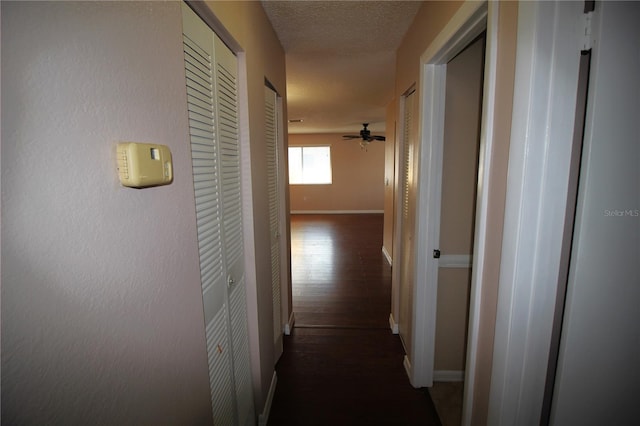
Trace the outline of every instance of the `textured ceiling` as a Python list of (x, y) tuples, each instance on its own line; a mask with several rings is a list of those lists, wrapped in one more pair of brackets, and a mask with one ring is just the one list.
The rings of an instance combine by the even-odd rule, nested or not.
[(365, 122), (371, 123), (369, 127), (374, 133), (384, 131), (386, 106), (393, 97), (395, 73), (395, 52), (421, 4), (417, 1), (275, 1), (263, 0), (262, 4), (285, 50), (287, 73), (287, 105), (289, 119), (303, 119), (302, 123), (289, 123), (289, 133), (357, 133)]

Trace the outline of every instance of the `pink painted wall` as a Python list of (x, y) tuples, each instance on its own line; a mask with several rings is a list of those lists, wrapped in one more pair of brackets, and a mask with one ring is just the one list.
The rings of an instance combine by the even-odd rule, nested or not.
[[(98, 419), (105, 424), (211, 424), (211, 415), (189, 146), (179, 3), (45, 2), (2, 3), (2, 421), (11, 424), (92, 424)], [(169, 186), (138, 190), (120, 186), (117, 173), (115, 144), (120, 140), (161, 143), (171, 147), (175, 180)]]
[[(187, 119), (180, 2), (2, 2), (2, 420), (8, 423), (91, 424), (98, 418), (106, 424), (212, 424), (211, 411)], [(259, 2), (212, 2), (210, 6), (217, 18), (242, 47), (247, 67), (243, 130), (251, 139), (251, 157), (246, 160), (255, 187), (251, 197), (254, 240), (246, 250), (253, 253), (253, 341), (257, 412), (262, 411), (274, 368), (268, 222), (266, 188), (266, 163), (262, 139), (265, 77), (286, 97), (284, 53)], [(167, 144), (172, 151), (175, 181), (169, 186), (138, 190), (121, 187), (116, 170), (115, 144), (121, 140)]]

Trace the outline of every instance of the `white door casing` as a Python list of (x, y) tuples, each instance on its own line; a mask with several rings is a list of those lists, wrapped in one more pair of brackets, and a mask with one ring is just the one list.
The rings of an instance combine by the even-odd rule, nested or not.
[(637, 266), (640, 255), (640, 79), (640, 28), (637, 23), (640, 13), (640, 2), (597, 2), (591, 20), (593, 43), (582, 159), (576, 216), (568, 282), (550, 424), (555, 425), (578, 424), (582, 425), (633, 424), (637, 422), (637, 399), (640, 394), (640, 370), (637, 365), (640, 355), (640, 341), (638, 329), (640, 294), (640, 271)]
[(439, 246), (439, 227), (440, 203), (446, 74), (446, 63), (462, 50), (483, 31), (486, 31), (486, 41), (479, 155), (475, 226), (469, 313), (462, 425), (468, 425), (471, 421), (480, 320), (480, 311), (485, 263), (484, 251), (487, 247), (487, 233), (489, 190), (487, 183), (492, 172), (494, 111), (497, 61), (497, 37), (499, 2), (466, 1), (421, 56), (419, 115), (419, 135), (421, 142), (418, 174), (417, 237), (416, 258), (422, 260), (416, 262), (416, 283), (414, 297), (414, 346), (408, 372), (413, 386), (432, 386), (433, 380), (438, 261), (433, 258), (433, 250)]
[(557, 292), (565, 217), (567, 205), (582, 36), (584, 30), (582, 16), (583, 2), (519, 2), (515, 90), (513, 106), (504, 226), (488, 420), (491, 425), (536, 425), (540, 424)]
[[(446, 63), (461, 51), (482, 32), (487, 30), (484, 93), (481, 130), (480, 157), (474, 242), (474, 254), (485, 245), (487, 201), (487, 189), (481, 185), (491, 171), (491, 153), (493, 114), (493, 95), (495, 83), (495, 56), (497, 3), (465, 2), (421, 56), (421, 64), (419, 110), (419, 134), (421, 145), (418, 162), (417, 231), (416, 258), (413, 324), (413, 344), (409, 375), (413, 386), (432, 386), (433, 380), (435, 328), (437, 301), (437, 286), (438, 260), (433, 258), (433, 250), (438, 249), (440, 223), (442, 163), (446, 72)], [(467, 349), (467, 377), (474, 374), (475, 356), (483, 264), (481, 255), (473, 258), (472, 291), (470, 297), (470, 318)], [(465, 403), (472, 401), (472, 384), (465, 387)]]

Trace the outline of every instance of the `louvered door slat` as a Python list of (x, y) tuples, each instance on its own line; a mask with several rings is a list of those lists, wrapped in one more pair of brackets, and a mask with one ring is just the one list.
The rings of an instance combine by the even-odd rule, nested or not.
[(212, 408), (215, 425), (230, 425), (237, 424), (235, 411), (234, 394), (228, 390), (233, 389), (232, 377), (229, 373), (232, 366), (231, 349), (226, 325), (227, 319), (227, 313), (225, 307), (222, 308), (206, 328), (207, 345)]
[[(190, 84), (187, 88), (187, 94), (190, 99), (190, 102), (200, 107), (210, 109), (211, 107), (210, 103), (207, 100), (206, 94), (202, 91), (195, 88)], [(213, 111), (210, 112), (213, 113)]]
[(413, 106), (413, 96), (411, 95), (406, 98), (405, 105), (404, 133), (403, 154), (403, 178), (402, 182), (403, 188), (403, 204), (402, 202), (403, 219), (407, 219), (409, 212), (409, 191), (411, 175), (410, 174), (412, 166), (412, 147), (409, 141), (409, 136), (411, 131)]
[(192, 155), (192, 162), (198, 233), (201, 279), (205, 309), (205, 318), (211, 318), (223, 300), (209, 300), (222, 293), (214, 286), (222, 286), (224, 277), (220, 226), (219, 217), (220, 213), (219, 184), (216, 172), (217, 168), (215, 144), (213, 70), (213, 43), (199, 45), (191, 38), (185, 35), (184, 42), (186, 81)]
[(247, 424), (248, 417), (252, 417), (252, 413), (254, 412), (252, 387), (250, 371), (250, 365), (248, 341), (246, 302), (246, 293), (244, 280), (233, 287), (230, 296), (230, 311), (232, 334), (234, 373), (239, 420), (238, 424), (242, 425)]
[(224, 243), (226, 262), (233, 276), (241, 269), (239, 264), (243, 257), (243, 237), (241, 215), (242, 206), (241, 199), (240, 160), (237, 95), (236, 66), (235, 58), (221, 54), (219, 59), (216, 55), (216, 85), (218, 121), (219, 125), (218, 132), (220, 144), (220, 157), (222, 189), (222, 203), (224, 211), (223, 227), (224, 231)]

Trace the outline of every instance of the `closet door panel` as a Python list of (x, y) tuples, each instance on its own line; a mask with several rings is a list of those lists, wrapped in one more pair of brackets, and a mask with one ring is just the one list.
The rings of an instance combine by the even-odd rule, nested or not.
[(195, 202), (195, 209), (198, 239), (200, 270), (206, 331), (206, 340), (212, 408), (214, 424), (236, 424), (236, 409), (234, 391), (232, 344), (229, 337), (227, 301), (227, 284), (222, 239), (222, 205), (220, 191), (218, 141), (215, 107), (214, 44), (212, 31), (183, 3), (183, 39), (188, 113)]
[(243, 234), (237, 78), (237, 58), (202, 20), (183, 3), (183, 22), (186, 84), (198, 238), (212, 404), (214, 423), (221, 425), (238, 425), (253, 424), (255, 420), (248, 340)]
[(280, 250), (280, 211), (279, 207), (280, 201), (278, 167), (278, 148), (277, 143), (278, 139), (277, 122), (277, 95), (271, 88), (265, 87), (265, 136), (267, 152), (267, 181), (269, 204), (270, 243), (271, 265), (272, 296), (274, 331), (274, 344), (276, 344), (276, 353), (281, 353), (282, 349), (277, 345), (281, 341), (283, 330), (281, 316), (281, 299)]
[(413, 201), (415, 189), (413, 188), (414, 138), (413, 134), (415, 110), (415, 91), (406, 96), (404, 103), (404, 127), (402, 145), (403, 159), (401, 183), (402, 187), (402, 213), (399, 219), (401, 232), (400, 255), (400, 289), (399, 333), (408, 356), (412, 356), (413, 334), (413, 323), (414, 261), (414, 248), (415, 222), (414, 213), (411, 208)]
[(233, 352), (233, 369), (238, 420), (238, 425), (253, 424), (254, 420), (253, 390), (251, 376), (248, 341), (244, 255), (242, 217), (241, 170), (237, 83), (237, 58), (216, 35), (214, 44), (215, 49), (216, 106), (217, 113), (222, 211), (223, 249), (228, 280), (228, 292), (230, 312), (229, 321)]
[(233, 350), (233, 362), (237, 407), (239, 420), (238, 425), (248, 424), (247, 421), (253, 422), (254, 407), (248, 341), (246, 301), (246, 290), (244, 280), (230, 288), (230, 308), (231, 330)]
[(226, 308), (223, 307), (214, 318), (207, 326), (206, 331), (211, 396), (214, 424), (219, 425), (230, 425), (237, 424), (236, 419), (235, 401), (233, 389), (234, 387), (232, 375), (230, 373), (232, 366), (232, 356), (227, 327), (226, 328), (227, 316)]
[(222, 238), (220, 221), (221, 207), (218, 163), (213, 71), (214, 46), (211, 31), (189, 8), (183, 11), (183, 40), (188, 112), (194, 186), (196, 218), (198, 234), (199, 256), (205, 318), (207, 326), (224, 305), (225, 299), (226, 283), (223, 265)]
[(215, 66), (216, 92), (220, 162), (220, 175), (222, 191), (224, 250), (228, 275), (236, 282), (240, 282), (244, 274), (244, 263), (242, 217), (242, 209), (240, 165), (239, 124), (237, 94), (237, 60), (234, 54), (215, 36)]

